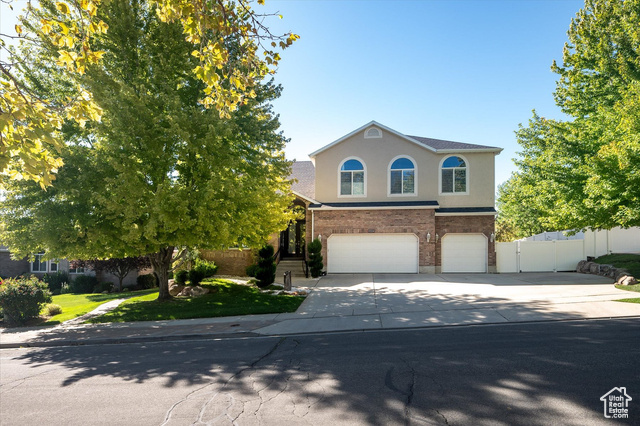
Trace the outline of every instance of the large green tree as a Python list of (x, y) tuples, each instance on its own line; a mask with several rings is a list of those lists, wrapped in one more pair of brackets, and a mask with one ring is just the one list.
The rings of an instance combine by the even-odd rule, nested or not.
[[(515, 211), (520, 199), (525, 199), (535, 207), (536, 220), (548, 229), (608, 229), (616, 226), (627, 227), (640, 225), (640, 0), (587, 0), (571, 23), (561, 65), (554, 63), (552, 69), (560, 76), (554, 94), (556, 102), (570, 119), (566, 121), (548, 120), (535, 114), (527, 127), (521, 126), (517, 133), (517, 139), (523, 149), (516, 162), (519, 168), (508, 184), (512, 191), (508, 197), (501, 196), (499, 202)], [(516, 197), (512, 196), (514, 191), (521, 193)]]
[[(286, 141), (278, 130), (279, 124), (269, 102), (279, 95), (279, 88), (261, 80), (254, 83), (255, 96), (248, 98), (225, 118), (217, 110), (205, 108), (199, 100), (205, 84), (191, 71), (199, 59), (192, 55), (192, 45), (184, 39), (180, 25), (161, 21), (145, 2), (136, 0), (115, 0), (104, 4), (99, 13), (101, 20), (109, 26), (109, 31), (96, 40), (96, 45), (105, 53), (99, 65), (88, 67), (80, 82), (82, 89), (93, 94), (93, 100), (102, 112), (102, 119), (83, 128), (69, 121), (64, 128), (67, 144), (60, 150), (64, 163), (54, 184), (45, 192), (31, 181), (9, 181), (7, 198), (1, 205), (0, 240), (18, 256), (45, 250), (48, 256), (76, 259), (113, 258), (147, 255), (160, 282), (159, 299), (168, 299), (168, 272), (183, 248), (216, 248), (237, 243), (258, 246), (288, 222), (287, 208), (290, 202), (287, 179), (289, 167), (283, 152)], [(59, 87), (46, 84), (51, 78), (33, 70), (48, 66), (49, 52), (56, 47), (51, 44), (33, 52), (36, 63), (24, 70), (25, 78), (44, 93), (74, 90), (73, 86)], [(230, 52), (242, 53), (240, 37), (229, 36), (225, 41)], [(45, 11), (55, 5), (42, 1)]]
[[(59, 154), (65, 142), (60, 131), (64, 120), (71, 119), (81, 123), (91, 120), (99, 120), (101, 109), (93, 100), (93, 94), (77, 85), (76, 95), (53, 101), (41, 95), (31, 82), (22, 78), (19, 69), (28, 64), (23, 51), (9, 48), (11, 39), (21, 41), (23, 45), (52, 45), (56, 48), (49, 52), (56, 66), (75, 79), (83, 76), (90, 67), (99, 64), (105, 52), (100, 44), (101, 37), (110, 29), (101, 10), (115, 0), (54, 0), (43, 4), (27, 2), (26, 17), (37, 15), (39, 19), (15, 24), (15, 36), (5, 31), (0, 32), (0, 51), (4, 50), (5, 58), (0, 58), (0, 191), (8, 178), (34, 180), (44, 188), (50, 184), (63, 161)], [(156, 14), (162, 22), (177, 23), (180, 36), (190, 45), (190, 53), (197, 59), (190, 70), (203, 84), (200, 100), (204, 106), (214, 108), (222, 116), (226, 117), (246, 100), (256, 96), (254, 84), (267, 74), (274, 72), (280, 58), (279, 51), (291, 45), (299, 37), (294, 34), (273, 35), (265, 24), (271, 15), (254, 11), (252, 0), (150, 0), (139, 5), (149, 13)], [(12, 0), (3, 0), (5, 6), (11, 7)], [(257, 0), (257, 4), (264, 4), (264, 0)], [(227, 42), (231, 37), (236, 43)]]

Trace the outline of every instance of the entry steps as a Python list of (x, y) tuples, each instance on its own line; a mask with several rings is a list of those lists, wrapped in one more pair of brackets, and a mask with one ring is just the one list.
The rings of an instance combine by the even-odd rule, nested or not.
[(305, 266), (304, 262), (302, 258), (298, 259), (289, 259), (285, 258), (285, 259), (280, 260), (276, 270), (276, 282), (282, 282), (284, 278), (283, 278), (285, 271), (291, 271), (291, 275), (293, 279), (298, 278), (306, 279), (304, 270)]

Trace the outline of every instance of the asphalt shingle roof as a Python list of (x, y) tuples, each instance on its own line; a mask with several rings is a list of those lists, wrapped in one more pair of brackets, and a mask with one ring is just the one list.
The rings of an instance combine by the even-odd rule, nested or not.
[(429, 138), (416, 136), (407, 136), (423, 144), (436, 150), (462, 150), (485, 149), (491, 149), (500, 150), (500, 148), (489, 146), (465, 143), (443, 140)]
[(292, 171), (289, 177), (291, 179), (297, 179), (297, 182), (294, 182), (291, 187), (292, 190), (311, 199), (315, 199), (315, 167), (311, 161), (295, 161), (292, 165)]

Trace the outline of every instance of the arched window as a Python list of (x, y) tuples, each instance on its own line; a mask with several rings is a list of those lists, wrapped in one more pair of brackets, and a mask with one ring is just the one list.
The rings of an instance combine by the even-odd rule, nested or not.
[(371, 138), (382, 138), (382, 134), (380, 130), (380, 129), (373, 127), (368, 129), (367, 129), (364, 136), (366, 139)]
[(356, 159), (348, 159), (341, 164), (340, 171), (340, 196), (365, 196), (365, 171), (362, 162)]
[(416, 171), (414, 162), (410, 159), (406, 157), (399, 157), (392, 162), (389, 171), (389, 193), (392, 195), (414, 195), (416, 192), (416, 184), (415, 179)]
[(441, 167), (441, 193), (451, 193), (449, 194), (458, 193), (467, 193), (467, 166), (465, 161), (461, 157), (451, 156), (444, 160)]

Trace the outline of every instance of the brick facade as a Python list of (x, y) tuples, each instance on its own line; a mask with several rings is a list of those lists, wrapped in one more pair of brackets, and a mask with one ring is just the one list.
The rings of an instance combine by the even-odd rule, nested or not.
[(492, 215), (483, 215), (481, 216), (437, 216), (435, 219), (436, 228), (440, 238), (436, 245), (436, 249), (435, 253), (436, 259), (436, 265), (441, 265), (441, 245), (442, 237), (448, 233), (481, 233), (485, 235), (489, 244), (488, 251), (488, 260), (489, 272), (495, 272), (496, 259), (495, 250), (495, 243), (491, 241), (490, 235), (495, 232), (495, 217)]
[(234, 249), (227, 250), (205, 250), (201, 251), (201, 257), (206, 260), (213, 261), (218, 265), (217, 275), (226, 275), (245, 276), (247, 267), (254, 263), (254, 257), (253, 250), (247, 249), (240, 250)]
[[(327, 267), (327, 239), (331, 234), (368, 233), (414, 233), (419, 239), (419, 265), (421, 270), (433, 268), (436, 260), (434, 238), (435, 220), (434, 209), (390, 209), (388, 210), (330, 210), (314, 212), (314, 236), (322, 235), (322, 254)], [(433, 233), (431, 242), (427, 243), (427, 232)]]
[[(448, 233), (482, 233), (487, 237), (488, 245), (488, 265), (490, 273), (495, 271), (496, 260), (494, 242), (490, 242), (490, 237), (494, 230), (495, 219), (493, 215), (479, 216), (435, 216), (434, 210), (428, 209), (394, 209), (382, 210), (316, 210), (314, 214), (314, 236), (322, 235), (323, 248), (322, 254), (327, 267), (327, 238), (333, 234), (382, 233), (413, 233), (419, 237), (419, 271), (431, 273), (440, 272), (441, 258), (441, 245), (442, 237)], [(427, 243), (427, 233), (431, 233), (431, 240)], [(436, 243), (435, 234), (440, 236)], [(311, 229), (307, 227), (309, 234)]]
[(30, 269), (30, 265), (27, 259), (19, 260), (20, 261), (11, 260), (9, 251), (0, 251), (0, 276), (5, 278), (14, 277), (29, 273)]

